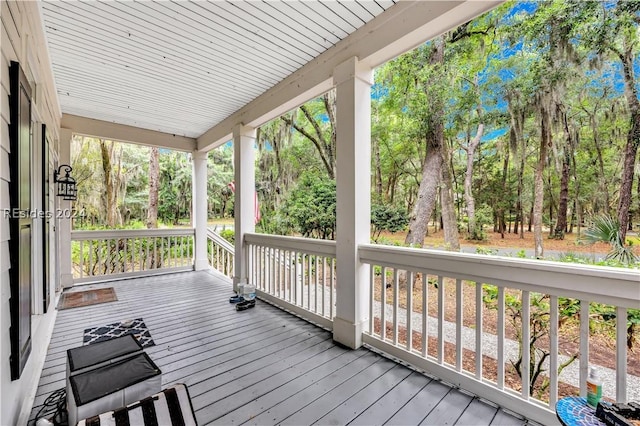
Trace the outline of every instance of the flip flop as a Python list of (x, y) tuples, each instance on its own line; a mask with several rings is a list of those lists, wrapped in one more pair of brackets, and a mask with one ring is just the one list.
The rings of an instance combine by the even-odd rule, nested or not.
[(255, 307), (255, 300), (247, 300), (236, 304), (236, 309), (237, 311), (241, 311), (249, 309)]
[(244, 301), (245, 300), (243, 296), (239, 296), (238, 295), (230, 297), (229, 302), (230, 303), (239, 303)]

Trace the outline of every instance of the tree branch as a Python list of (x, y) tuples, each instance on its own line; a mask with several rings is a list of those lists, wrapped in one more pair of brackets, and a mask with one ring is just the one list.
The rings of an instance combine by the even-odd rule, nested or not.
[(319, 125), (315, 119), (310, 113), (305, 105), (301, 105), (299, 109), (303, 112), (307, 119), (311, 124), (315, 131), (318, 137), (317, 139), (319, 143), (321, 140), (325, 146), (326, 145), (326, 141), (325, 141), (323, 136), (322, 131), (319, 126)]
[(281, 119), (291, 126), (300, 133), (312, 142), (316, 147), (318, 151), (322, 161), (329, 175), (333, 180), (334, 174), (332, 165), (328, 161), (324, 154), (323, 150), (319, 141), (304, 129), (290, 119), (285, 116), (282, 116)]

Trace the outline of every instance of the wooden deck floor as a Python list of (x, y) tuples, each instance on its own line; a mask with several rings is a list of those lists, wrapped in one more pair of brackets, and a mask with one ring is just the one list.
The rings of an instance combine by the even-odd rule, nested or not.
[(163, 386), (182, 382), (188, 385), (199, 424), (279, 424), (298, 425), (315, 424), (389, 424), (398, 425), (421, 424), (443, 425), (522, 424), (526, 422), (480, 400), (407, 368), (365, 348), (354, 351), (335, 346), (330, 333), (259, 300), (255, 309), (237, 313), (227, 300), (232, 291), (228, 280), (212, 272), (189, 272), (86, 286), (81, 289), (114, 286), (118, 298), (116, 302), (59, 311), (32, 412), (33, 417), (47, 396), (65, 385), (65, 354), (67, 349), (82, 345), (83, 329), (141, 316), (149, 328), (156, 345), (145, 350), (162, 371)]

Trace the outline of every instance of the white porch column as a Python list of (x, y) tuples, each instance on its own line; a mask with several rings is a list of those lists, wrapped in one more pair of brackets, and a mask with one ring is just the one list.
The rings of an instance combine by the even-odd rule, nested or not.
[[(73, 286), (73, 278), (71, 260), (71, 222), (70, 215), (63, 214), (59, 215), (54, 211), (54, 217), (56, 217), (59, 242), (60, 283), (63, 289), (68, 288)], [(70, 147), (73, 135), (71, 129), (61, 128), (60, 130), (59, 151), (58, 166), (62, 164), (71, 165), (70, 152)], [(58, 206), (62, 211), (71, 209), (71, 201), (63, 200), (62, 197), (58, 197)], [(54, 184), (54, 194), (57, 198), (57, 184)]]
[(194, 256), (194, 268), (196, 271), (208, 269), (207, 250), (207, 226), (208, 212), (207, 205), (208, 201), (207, 188), (207, 152), (196, 150), (192, 152), (192, 162), (193, 166), (192, 177), (192, 197), (193, 225), (195, 229)]
[(234, 204), (235, 254), (235, 267), (233, 283), (233, 287), (236, 291), (238, 283), (247, 281), (247, 259), (244, 252), (244, 235), (255, 231), (254, 201), (255, 181), (255, 155), (254, 148), (257, 129), (239, 124), (234, 126), (233, 133), (235, 194)]
[(333, 76), (336, 87), (336, 103), (337, 109), (336, 126), (337, 146), (336, 150), (337, 166), (336, 176), (337, 184), (336, 252), (337, 256), (336, 313), (333, 324), (333, 337), (335, 341), (354, 349), (362, 346), (362, 332), (366, 330), (368, 322), (369, 286), (369, 269), (358, 261), (358, 244), (370, 242), (370, 187), (371, 161), (370, 137), (371, 109), (370, 88), (372, 84), (372, 69), (361, 65), (355, 56), (335, 68)]

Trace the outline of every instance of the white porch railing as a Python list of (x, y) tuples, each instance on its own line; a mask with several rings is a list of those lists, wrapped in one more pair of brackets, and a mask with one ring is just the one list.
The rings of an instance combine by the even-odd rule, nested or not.
[(71, 231), (72, 251), (72, 263), (74, 283), (83, 283), (100, 280), (121, 278), (191, 270), (193, 269), (193, 253), (194, 231), (191, 227), (186, 229), (151, 229), (131, 230)]
[(299, 315), (326, 328), (332, 328), (332, 321), (335, 314), (335, 285), (336, 247), (333, 241), (278, 236), (259, 234), (245, 234), (245, 241), (249, 283), (254, 284), (260, 297)]
[[(585, 395), (589, 363), (589, 347), (606, 333), (616, 345), (611, 354), (612, 366), (598, 366), (593, 358), (590, 362), (604, 372), (604, 397), (622, 402), (640, 397), (640, 377), (628, 375), (627, 336), (627, 309), (640, 309), (640, 274), (635, 270), (568, 264), (564, 263), (444, 252), (364, 244), (359, 246), (359, 260), (370, 268), (369, 330), (363, 335), (363, 341), (369, 345), (482, 397), (543, 424), (556, 423), (555, 404), (559, 397), (577, 392)], [(335, 275), (335, 242), (255, 234), (246, 234), (245, 245), (249, 282), (256, 285), (260, 297), (327, 328), (332, 328), (336, 298), (341, 297)]]
[[(605, 379), (605, 391), (610, 388), (608, 397), (626, 402), (628, 389), (636, 389), (638, 381), (627, 380), (627, 308), (640, 309), (640, 275), (638, 271), (548, 262), (370, 245), (363, 245), (359, 247), (360, 261), (370, 266), (370, 331), (363, 336), (363, 342), (476, 394), (545, 424), (556, 422), (554, 406), (558, 398), (558, 367), (568, 359), (559, 355), (558, 341), (559, 323), (559, 309), (574, 309), (575, 329), (580, 344), (573, 349), (578, 359), (574, 365), (574, 382), (584, 395), (589, 362), (589, 341), (595, 337), (590, 331), (590, 303), (609, 305), (615, 313), (615, 364), (614, 379)], [(510, 362), (519, 359), (521, 354), (521, 376), (527, 378), (541, 361), (548, 379), (548, 389), (540, 394), (530, 391), (530, 381), (519, 378)], [(548, 332), (533, 345), (518, 345), (517, 340), (527, 342), (540, 333), (540, 327), (548, 327)]]
[(207, 241), (208, 261), (210, 266), (230, 278), (232, 278), (234, 273), (234, 246), (217, 233), (210, 229), (207, 230)]

